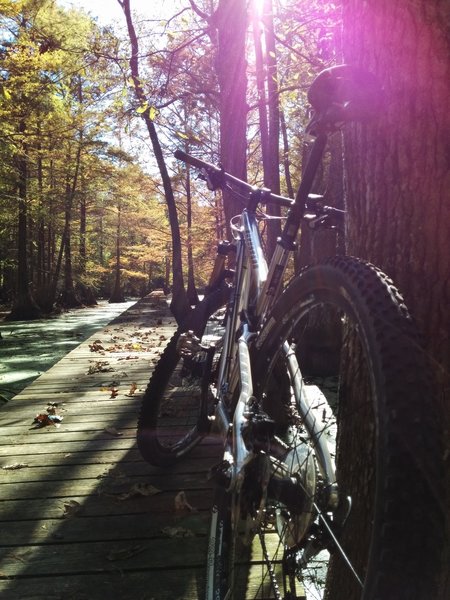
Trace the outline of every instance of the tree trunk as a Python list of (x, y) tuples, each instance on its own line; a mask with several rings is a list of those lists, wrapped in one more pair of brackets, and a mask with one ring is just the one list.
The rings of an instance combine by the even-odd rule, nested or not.
[[(220, 157), (221, 163), (226, 171), (246, 181), (247, 172), (246, 167), (246, 154), (247, 142), (246, 138), (247, 114), (246, 92), (247, 88), (245, 42), (247, 26), (246, 0), (220, 0), (218, 7), (211, 20), (212, 25), (217, 29), (218, 37), (216, 60), (216, 69), (220, 92)], [(223, 201), (227, 235), (231, 239), (230, 219), (240, 212), (240, 205), (228, 190), (223, 190)]]
[[(18, 218), (18, 257), (17, 280), (17, 291), (11, 312), (8, 316), (8, 320), (25, 320), (38, 318), (41, 316), (40, 311), (33, 298), (30, 288), (31, 283), (29, 279), (27, 249), (28, 242), (27, 223), (27, 182), (28, 172), (27, 149), (25, 146), (17, 153), (15, 160), (17, 176)], [(23, 136), (25, 134), (26, 126), (24, 120), (19, 123), (19, 134)]]
[(45, 227), (43, 215), (43, 177), (42, 154), (42, 150), (40, 141), (38, 141), (37, 173), (37, 177), (39, 205), (39, 213), (37, 227), (37, 261), (36, 269), (37, 271), (36, 284), (38, 295), (38, 299), (42, 294), (45, 281), (45, 267), (44, 263), (45, 257)]
[(186, 191), (187, 213), (187, 259), (188, 263), (187, 286), (187, 294), (190, 305), (192, 306), (197, 304), (199, 300), (195, 284), (194, 269), (193, 248), (192, 225), (192, 203), (190, 179), (190, 172), (189, 165), (187, 165), (186, 178)]
[[(265, 175), (265, 184), (274, 194), (280, 194), (280, 173), (279, 168), (280, 158), (279, 154), (280, 120), (279, 95), (278, 73), (273, 16), (273, 4), (272, 0), (264, 0), (264, 6), (263, 19), (265, 36), (266, 58), (268, 113), (268, 154), (269, 158)], [(269, 258), (273, 253), (277, 240), (281, 233), (280, 220), (276, 219), (268, 222), (268, 252)], [(278, 205), (269, 205), (268, 210), (269, 214), (280, 216), (282, 211)]]
[[(399, 286), (425, 337), (426, 346), (439, 386), (439, 399), (445, 416), (446, 440), (449, 445), (450, 404), (449, 389), (450, 340), (450, 167), (449, 155), (450, 119), (448, 100), (450, 96), (450, 9), (447, 0), (381, 0), (363, 3), (356, 0), (343, 0), (344, 33), (343, 48), (345, 61), (374, 71), (381, 79), (386, 100), (383, 113), (373, 126), (352, 126), (345, 140), (348, 222), (347, 241), (348, 251), (374, 262), (390, 275)], [(450, 556), (447, 551), (440, 598), (448, 597)]]
[(189, 311), (189, 305), (183, 279), (181, 239), (176, 205), (172, 187), (154, 122), (150, 116), (150, 108), (139, 75), (139, 46), (131, 15), (129, 0), (118, 0), (126, 19), (131, 46), (130, 68), (136, 97), (142, 107), (147, 107), (141, 114), (144, 120), (152, 145), (153, 150), (161, 176), (168, 210), (172, 239), (172, 258), (173, 294), (171, 304), (171, 311), (179, 324), (184, 319)]
[(76, 156), (75, 169), (72, 182), (67, 181), (66, 190), (65, 213), (64, 246), (64, 255), (65, 259), (64, 268), (64, 282), (61, 297), (61, 302), (64, 307), (71, 308), (78, 307), (82, 304), (75, 291), (73, 276), (71, 242), (71, 227), (73, 203), (77, 187), (80, 166), (83, 134), (80, 130), (80, 134)]
[(117, 207), (117, 218), (116, 241), (116, 261), (114, 273), (114, 286), (113, 291), (109, 300), (110, 303), (119, 303), (125, 301), (121, 283), (121, 205), (120, 200)]
[(292, 181), (290, 170), (290, 148), (288, 136), (287, 131), (286, 123), (283, 110), (280, 109), (280, 124), (283, 142), (283, 161), (284, 173), (286, 182), (287, 194), (290, 198), (294, 198), (295, 193)]
[(86, 268), (87, 254), (86, 250), (87, 220), (87, 207), (86, 196), (83, 192), (84, 184), (84, 176), (81, 182), (82, 193), (80, 199), (80, 215), (79, 238), (79, 249), (80, 271), (81, 276), (86, 276)]

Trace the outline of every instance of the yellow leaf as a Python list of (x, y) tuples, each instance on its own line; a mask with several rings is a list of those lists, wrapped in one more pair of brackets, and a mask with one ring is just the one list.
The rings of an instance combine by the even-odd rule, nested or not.
[(143, 113), (149, 108), (147, 100), (146, 102), (136, 109), (136, 111), (138, 114), (142, 114)]

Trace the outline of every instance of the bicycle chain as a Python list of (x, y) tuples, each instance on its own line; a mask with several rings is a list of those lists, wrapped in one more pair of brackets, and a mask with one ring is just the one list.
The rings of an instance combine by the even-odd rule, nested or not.
[(267, 548), (265, 542), (264, 537), (260, 530), (258, 533), (260, 540), (261, 545), (263, 552), (265, 561), (267, 565), (268, 570), (276, 600), (283, 600), (282, 598), (272, 565), (268, 555)]

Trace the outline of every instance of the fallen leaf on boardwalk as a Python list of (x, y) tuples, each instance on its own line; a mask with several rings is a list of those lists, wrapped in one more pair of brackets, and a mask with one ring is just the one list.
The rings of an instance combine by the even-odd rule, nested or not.
[(58, 403), (52, 403), (47, 406), (47, 413), (51, 415), (55, 415), (58, 414), (59, 408), (59, 407)]
[(128, 558), (132, 557), (144, 551), (148, 548), (145, 546), (137, 545), (131, 547), (118, 550), (112, 550), (108, 553), (107, 558), (110, 561), (124, 560)]
[(194, 537), (195, 534), (190, 530), (182, 527), (168, 527), (170, 526), (162, 528), (161, 532), (168, 537), (173, 538), (179, 538)]
[(118, 389), (113, 387), (114, 388), (110, 388), (111, 394), (110, 398), (116, 398), (118, 395)]
[(187, 500), (186, 495), (184, 491), (180, 491), (175, 497), (174, 503), (175, 505), (175, 510), (178, 511), (188, 510), (192, 512), (196, 512), (198, 510), (197, 509), (191, 506)]
[(110, 366), (108, 361), (98, 361), (91, 365), (90, 364), (87, 374), (92, 374), (104, 372), (109, 372), (114, 371), (113, 367)]
[(28, 467), (29, 465), (26, 463), (14, 463), (12, 464), (3, 466), (2, 469), (5, 470), (16, 470)]
[(122, 357), (118, 358), (119, 361), (124, 360), (136, 360), (140, 358), (137, 356), (133, 356), (129, 355), (125, 357)]
[(133, 396), (135, 392), (137, 389), (137, 384), (134, 382), (133, 382), (130, 387), (130, 389), (127, 395), (128, 396)]
[(120, 500), (126, 500), (133, 497), (140, 496), (148, 497), (161, 493), (161, 490), (149, 484), (141, 483), (136, 483), (129, 491), (119, 495), (118, 498)]
[(123, 433), (118, 431), (116, 428), (112, 427), (109, 427), (104, 429), (105, 432), (117, 437), (122, 436), (123, 434)]
[(89, 344), (90, 351), (92, 352), (96, 352), (103, 351), (104, 349), (100, 340), (96, 340), (91, 344)]
[(67, 518), (75, 516), (81, 509), (82, 508), (80, 503), (74, 500), (70, 500), (66, 502), (65, 502), (63, 506), (64, 506), (64, 512), (63, 517)]
[(33, 422), (39, 428), (44, 427), (50, 425), (57, 427), (59, 427), (61, 421), (62, 421), (63, 417), (58, 415), (54, 415), (46, 413), (41, 413), (36, 415)]

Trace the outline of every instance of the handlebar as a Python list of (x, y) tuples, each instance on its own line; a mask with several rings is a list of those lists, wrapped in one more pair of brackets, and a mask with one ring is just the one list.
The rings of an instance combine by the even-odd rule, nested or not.
[(204, 172), (206, 176), (208, 186), (211, 190), (222, 189), (229, 186), (236, 188), (242, 193), (249, 195), (258, 195), (258, 202), (265, 203), (271, 203), (286, 207), (291, 207), (294, 201), (286, 197), (274, 194), (269, 190), (265, 188), (259, 188), (248, 183), (224, 171), (224, 169), (188, 154), (179, 148), (174, 154), (175, 158)]

